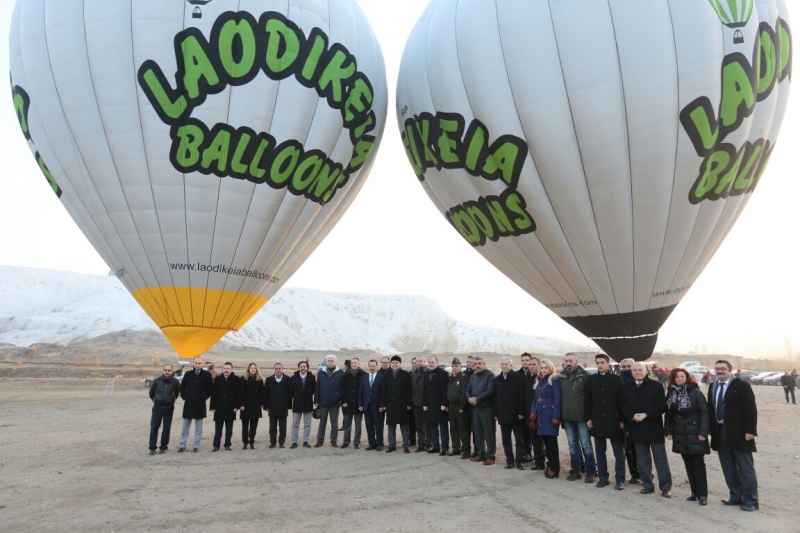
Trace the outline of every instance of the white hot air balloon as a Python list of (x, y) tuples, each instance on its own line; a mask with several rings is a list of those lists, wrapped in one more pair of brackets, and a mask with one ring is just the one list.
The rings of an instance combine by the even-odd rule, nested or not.
[(228, 331), (238, 329), (257, 312), (314, 250), (352, 202), (367, 177), (383, 131), (387, 107), (385, 69), (379, 45), (364, 16), (353, 0), (60, 0), (17, 0), (10, 35), (11, 85), (19, 122), (38, 164), (56, 194), (91, 243), (183, 357), (203, 353)]
[[(647, 359), (656, 344), (658, 330), (699, 275), (740, 214), (757, 185), (775, 144), (790, 90), (792, 41), (785, 1), (738, 2), (607, 0), (433, 0), (408, 38), (397, 85), (397, 121), (411, 166), (436, 207), (473, 247), (522, 288), (616, 358)], [(737, 5), (735, 24), (746, 45), (724, 38), (729, 29), (713, 4)]]

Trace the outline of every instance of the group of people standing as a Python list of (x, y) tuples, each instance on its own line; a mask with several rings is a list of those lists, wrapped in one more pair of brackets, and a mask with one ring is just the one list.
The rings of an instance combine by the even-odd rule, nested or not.
[[(706, 506), (708, 494), (704, 456), (716, 449), (730, 494), (722, 503), (750, 511), (758, 509), (757, 482), (753, 462), (757, 416), (755, 398), (749, 384), (733, 377), (730, 362), (718, 361), (715, 365), (716, 379), (705, 398), (692, 374), (678, 367), (668, 374), (666, 397), (660, 382), (649, 379), (646, 365), (627, 359), (620, 362), (620, 375), (612, 372), (607, 354), (595, 356), (596, 374), (589, 375), (572, 353), (565, 356), (559, 373), (552, 361), (523, 354), (520, 369), (515, 371), (510, 357), (500, 359), (500, 373), (494, 374), (481, 356), (468, 356), (465, 369), (456, 357), (448, 374), (435, 356), (412, 358), (410, 372), (401, 368), (401, 356), (369, 360), (364, 371), (358, 358), (349, 359), (342, 370), (332, 354), (313, 376), (306, 361), (301, 361), (290, 378), (284, 374), (281, 362), (274, 365), (274, 374), (264, 379), (257, 364), (251, 362), (243, 376), (236, 376), (228, 362), (216, 378), (203, 369), (203, 360), (197, 357), (179, 384), (168, 364), (149, 389), (154, 408), (151, 420), (150, 453), (155, 454), (159, 427), (163, 424), (160, 453), (166, 453), (174, 403), (179, 395), (184, 401), (182, 430), (178, 453), (186, 452), (191, 422), (196, 423), (192, 451), (198, 453), (207, 399), (216, 425), (212, 451), (231, 450), (232, 426), (238, 412), (242, 423), (242, 449), (254, 448), (256, 432), (263, 411), (269, 415), (269, 448), (286, 447), (288, 413), (292, 413), (291, 448), (310, 447), (311, 419), (320, 419), (313, 447), (322, 447), (327, 437), (331, 447), (359, 449), (364, 426), (368, 450), (411, 453), (428, 452), (493, 465), (496, 458), (496, 427), (499, 423), (506, 468), (524, 470), (523, 463), (532, 462), (531, 470), (542, 470), (547, 479), (559, 478), (561, 472), (558, 437), (561, 427), (566, 433), (571, 465), (566, 480), (583, 480), (600, 488), (611, 485), (606, 455), (609, 442), (614, 456), (614, 488), (624, 490), (627, 461), (632, 483), (642, 483), (641, 494), (655, 493), (652, 471), (654, 461), (661, 495), (670, 498), (672, 483), (664, 441), (671, 441), (673, 451), (681, 454), (691, 486), (690, 500)], [(384, 448), (384, 424), (388, 442)], [(401, 441), (396, 440), (399, 425)]]

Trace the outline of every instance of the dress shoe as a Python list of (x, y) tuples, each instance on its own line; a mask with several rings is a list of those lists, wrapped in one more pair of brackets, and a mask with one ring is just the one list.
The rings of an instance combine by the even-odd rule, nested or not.
[(519, 470), (525, 470), (525, 467), (520, 463), (516, 465), (516, 469)]
[(545, 470), (545, 469), (544, 465), (536, 464), (530, 467), (530, 470), (535, 470), (533, 471), (540, 470)]
[(161, 449), (157, 452), (160, 454), (164, 454), (166, 451), (165, 449)]
[(655, 492), (654, 488), (644, 488), (639, 491), (640, 493), (645, 495), (652, 494)]
[(149, 453), (150, 456), (155, 455), (156, 451), (155, 453), (155, 450), (150, 450)]
[(285, 444), (281, 443), (279, 444), (279, 448), (283, 449), (284, 447), (285, 449)]
[(248, 444), (246, 443), (244, 444), (243, 445), (242, 450), (247, 450), (248, 448)]
[(482, 462), (486, 459), (476, 456), (472, 456), (471, 458), (470, 456), (470, 461), (475, 462)]
[(490, 466), (495, 464), (495, 460), (490, 458), (488, 458), (481, 464), (488, 466)]
[(513, 463), (511, 464), (506, 464), (504, 468), (507, 469), (514, 469), (515, 467)]
[(367, 447), (366, 446), (365, 451), (371, 451), (376, 449), (376, 446), (371, 446), (371, 445)]
[(231, 451), (231, 445), (225, 445), (224, 447), (225, 451)]
[(633, 477), (628, 480), (629, 485), (630, 484), (641, 484), (641, 480), (638, 478), (633, 478)]
[(447, 450), (445, 449), (444, 449), (438, 454), (441, 456), (447, 456), (448, 454)]
[(728, 506), (738, 506), (742, 505), (742, 501), (726, 500), (721, 500), (721, 504)]
[(667, 490), (661, 492), (661, 496), (665, 498), (672, 498), (672, 494), (671, 491)]
[(585, 483), (588, 484), (594, 483), (597, 479), (596, 476), (591, 475), (587, 475), (584, 480)]
[(343, 443), (340, 447), (340, 449), (345, 449), (349, 447), (349, 444)]
[(220, 447), (218, 446), (216, 446), (212, 448), (212, 452), (216, 452), (220, 451)]
[(179, 447), (177, 451), (177, 453), (184, 453), (186, 449), (185, 447)]
[(609, 483), (607, 480), (603, 480), (601, 479), (596, 483), (596, 487), (598, 488), (602, 488), (609, 485)]
[(358, 449), (360, 448), (360, 444), (355, 444), (353, 445), (354, 449)]
[(274, 449), (276, 447), (276, 443), (270, 443), (269, 447), (270, 449)]
[(292, 443), (290, 447), (290, 449), (294, 449), (298, 448), (298, 444), (296, 443)]
[(254, 443), (251, 443), (250, 445), (250, 449), (252, 450), (256, 449), (254, 447)]
[(615, 490), (622, 491), (620, 490), (624, 490), (624, 482), (619, 482), (619, 481), (615, 483)]
[(414, 453), (420, 453), (425, 451), (426, 450), (422, 447), (417, 447)]
[(396, 452), (396, 447), (392, 446), (388, 447), (387, 446), (386, 453)]
[(463, 453), (461, 456), (461, 459), (464, 460), (468, 460), (470, 457), (471, 456), (467, 453)]
[(459, 455), (460, 457), (461, 453), (460, 450), (456, 450), (454, 449), (447, 452), (447, 456), (451, 456), (450, 457)]
[(741, 505), (740, 508), (743, 511), (752, 512), (758, 510), (759, 510), (759, 504), (756, 504), (752, 505)]
[(708, 505), (707, 504), (707, 497), (699, 497), (699, 505), (704, 506)]
[(529, 454), (525, 454), (524, 456), (523, 454), (522, 462), (524, 463), (531, 462), (533, 461), (533, 457)]
[(374, 449), (378, 452), (380, 452), (384, 450), (383, 446), (378, 446)]
[(304, 442), (303, 445), (304, 448), (310, 448), (312, 447), (308, 444), (310, 443)]
[(323, 446), (323, 442), (318, 442), (313, 446), (316, 448), (322, 447)]
[(436, 453), (440, 453), (440, 451), (441, 451), (439, 447), (431, 447), (431, 448), (427, 450), (427, 452), (432, 454)]
[(545, 473), (545, 477), (549, 479), (554, 479), (559, 477), (559, 471), (547, 470)]
[(405, 453), (407, 454), (410, 453), (410, 451), (409, 447), (403, 447), (404, 454)]
[(697, 496), (693, 493), (688, 497), (687, 496), (686, 500), (689, 501), (693, 502), (697, 500)]
[(337, 448), (338, 446), (338, 445), (337, 441), (331, 441), (331, 443), (330, 443), (332, 447)]

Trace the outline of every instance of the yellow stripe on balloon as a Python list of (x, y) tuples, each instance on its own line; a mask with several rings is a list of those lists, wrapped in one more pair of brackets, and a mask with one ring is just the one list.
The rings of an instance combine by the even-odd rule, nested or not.
[(267, 299), (261, 296), (236, 291), (189, 287), (152, 287), (135, 291), (132, 295), (159, 327), (181, 357), (191, 357), (203, 354), (228, 332), (238, 330), (267, 303)]

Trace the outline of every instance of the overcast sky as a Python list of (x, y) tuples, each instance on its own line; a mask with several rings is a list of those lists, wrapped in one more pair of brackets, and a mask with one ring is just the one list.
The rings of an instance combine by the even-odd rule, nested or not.
[[(352, 206), (328, 237), (285, 286), (339, 292), (424, 295), (440, 303), (449, 316), (470, 323), (591, 344), (585, 338), (503, 276), (456, 233), (428, 199), (405, 158), (394, 116), (395, 84), (405, 41), (428, 0), (358, 0), (380, 41), (386, 62), (390, 106), (384, 138), (370, 177)], [(783, 128), (768, 168), (742, 216), (712, 260), (661, 330), (657, 350), (690, 351), (779, 358), (800, 353), (800, 251), (800, 212), (797, 199), (800, 190), (800, 114), (796, 95), (792, 95)], [(22, 137), (13, 111), (8, 83), (0, 84), (0, 160), (0, 264), (62, 270), (105, 275), (108, 269), (68, 216), (40, 172)], [(1, 0), (0, 5), (0, 42), (7, 43), (13, 1)], [(8, 72), (7, 46), (1, 46), (0, 71)]]

